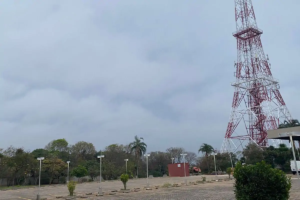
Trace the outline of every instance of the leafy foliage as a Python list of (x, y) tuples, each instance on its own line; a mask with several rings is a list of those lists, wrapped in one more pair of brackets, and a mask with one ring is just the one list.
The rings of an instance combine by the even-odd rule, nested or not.
[(264, 158), (263, 154), (263, 150), (257, 145), (254, 143), (250, 143), (250, 144), (246, 146), (246, 147), (243, 151), (243, 156), (244, 154), (246, 164), (256, 164), (257, 162), (261, 162)]
[(98, 164), (96, 160), (88, 160), (85, 164), (85, 168), (86, 168), (88, 173), (86, 174), (90, 176), (92, 180), (94, 180), (96, 176), (97, 177), (99, 174), (99, 162)]
[(44, 172), (47, 173), (49, 180), (49, 184), (51, 184), (54, 178), (60, 179), (58, 178), (63, 175), (63, 174), (67, 168), (67, 164), (60, 159), (59, 159), (56, 157), (51, 157), (49, 158), (44, 160), (43, 163)]
[(73, 156), (74, 160), (72, 161), (79, 164), (81, 164), (86, 160), (91, 160), (94, 156), (96, 153), (96, 151), (94, 145), (91, 143), (86, 142), (82, 141), (81, 141), (79, 142), (78, 142), (74, 145), (70, 147), (70, 152)]
[(212, 146), (205, 143), (203, 143), (200, 147), (198, 151), (198, 153), (201, 152), (205, 154), (206, 161), (208, 172), (209, 172), (210, 167), (209, 162), (210, 164), (209, 159), (210, 158), (208, 158), (210, 154), (214, 152), (214, 148)]
[(78, 166), (72, 170), (71, 175), (75, 176), (79, 178), (86, 176), (88, 173), (87, 169), (84, 167), (84, 166), (80, 165)]
[(70, 183), (69, 181), (67, 185), (69, 192), (70, 196), (73, 196), (74, 194), (74, 193), (76, 186), (76, 182), (74, 181), (70, 181)]
[(124, 186), (124, 190), (126, 190), (126, 185), (128, 181), (129, 177), (129, 175), (127, 174), (122, 174), (120, 178)]
[(264, 160), (274, 168), (279, 168), (285, 172), (289, 172), (290, 170), (290, 160), (293, 158), (291, 149), (290, 149), (284, 144), (280, 144), (279, 148), (275, 148), (272, 146), (269, 147), (264, 150), (263, 150), (257, 146), (258, 145), (251, 143), (253, 144), (250, 144), (244, 149), (243, 154), (244, 155), (241, 159), (241, 161), (247, 164), (254, 164), (263, 160)]
[(214, 150), (214, 148), (212, 146), (205, 143), (203, 143), (199, 149), (198, 152), (206, 153), (205, 154), (206, 157), (211, 154)]
[(30, 153), (34, 156), (35, 160), (36, 159), (39, 157), (47, 157), (49, 155), (49, 151), (44, 149), (36, 149)]
[[(119, 178), (122, 173), (126, 172), (126, 163), (123, 159), (130, 159), (127, 163), (127, 172), (128, 174), (132, 174), (134, 172), (135, 168), (134, 162), (135, 160), (135, 156), (127, 151), (127, 146), (115, 144), (111, 145), (107, 146), (103, 152), (101, 153), (105, 155), (105, 157), (103, 160), (103, 169), (102, 174), (103, 178), (108, 180), (115, 179)], [(98, 164), (99, 166), (99, 161)]]
[(54, 152), (56, 151), (60, 152), (69, 150), (68, 149), (68, 142), (64, 139), (56, 139), (58, 140), (54, 140), (47, 144), (45, 148), (46, 150)]
[[(87, 142), (81, 141), (71, 146), (65, 139), (52, 140), (44, 149), (36, 149), (31, 152), (24, 151), (24, 149), (11, 146), (4, 150), (0, 148), (0, 179), (5, 178), (7, 181), (7, 186), (22, 184), (37, 184), (39, 175), (39, 164), (36, 157), (46, 157), (42, 162), (41, 175), (41, 184), (49, 184), (64, 183), (67, 177), (67, 165), (66, 161), (70, 161), (70, 176), (75, 175), (79, 178), (88, 174), (92, 180), (99, 176), (99, 162), (98, 155), (106, 155), (102, 161), (102, 178), (109, 180), (117, 180), (126, 170), (124, 159), (128, 159), (127, 166), (127, 173), (130, 179), (137, 175), (140, 177), (146, 177), (146, 165), (145, 158), (142, 156), (146, 151), (147, 146), (143, 139), (135, 136), (133, 143), (124, 145), (118, 144), (112, 144), (97, 152), (93, 144)], [(150, 152), (150, 159), (148, 160), (149, 174), (155, 177), (160, 177), (168, 173), (168, 165), (172, 162), (171, 158), (175, 158), (173, 162), (183, 162), (181, 153), (187, 153), (186, 162), (189, 162), (191, 167), (199, 167), (203, 173), (214, 171), (213, 156), (210, 154), (214, 151), (212, 147), (213, 146), (203, 143), (198, 151), (204, 153), (204, 157), (197, 157), (193, 152), (186, 152), (182, 147), (172, 147), (163, 152), (161, 151)], [(291, 149), (282, 144), (279, 148), (270, 147), (262, 150), (253, 145), (246, 148), (242, 155), (245, 163), (254, 163), (263, 159), (273, 167), (279, 168), (285, 171), (290, 171), (289, 163), (292, 156)], [(223, 171), (232, 166), (229, 153), (218, 153), (216, 156), (216, 164), (218, 171)], [(236, 155), (231, 153), (233, 164), (237, 161)]]
[(274, 169), (263, 161), (254, 165), (247, 165), (243, 166), (239, 161), (234, 170), (235, 184), (235, 194), (237, 200), (275, 200), (273, 199), (282, 200), (289, 200), (289, 192), (291, 188), (291, 180), (280, 170)]
[(229, 176), (230, 179), (230, 177), (232, 172), (232, 168), (230, 167), (229, 166), (226, 170), (226, 172)]
[(146, 143), (142, 142), (143, 138), (138, 138), (138, 136), (135, 136), (134, 140), (133, 142), (129, 144), (131, 149), (131, 152), (135, 152), (134, 153), (136, 157), (136, 176), (138, 177), (139, 160), (142, 155), (146, 152), (147, 147)]

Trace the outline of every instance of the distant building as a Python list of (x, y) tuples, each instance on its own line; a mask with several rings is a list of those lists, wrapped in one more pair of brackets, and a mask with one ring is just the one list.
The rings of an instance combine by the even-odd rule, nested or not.
[[(168, 164), (168, 167), (169, 177), (183, 177), (185, 176), (184, 171), (184, 163), (176, 163), (172, 164)], [(189, 163), (185, 163), (185, 168), (186, 176), (189, 176), (190, 175), (189, 170)]]

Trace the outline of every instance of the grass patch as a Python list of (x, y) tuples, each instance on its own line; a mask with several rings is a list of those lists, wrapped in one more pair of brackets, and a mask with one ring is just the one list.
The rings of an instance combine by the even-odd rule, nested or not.
[(168, 183), (164, 183), (162, 187), (165, 188), (172, 187), (172, 184)]
[(18, 185), (14, 186), (0, 186), (0, 190), (13, 190), (20, 189), (33, 188), (38, 186), (35, 185)]

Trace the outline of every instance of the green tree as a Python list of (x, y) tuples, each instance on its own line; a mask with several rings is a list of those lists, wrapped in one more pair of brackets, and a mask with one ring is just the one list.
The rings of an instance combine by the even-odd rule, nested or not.
[[(127, 151), (128, 145), (110, 144), (112, 145), (107, 146), (103, 152), (101, 153), (105, 155), (105, 157), (103, 160), (103, 168), (102, 175), (104, 179), (108, 179), (110, 180), (119, 178), (121, 174), (125, 172), (126, 168), (126, 163), (123, 159), (130, 159), (127, 163), (127, 170), (128, 174), (132, 174), (133, 171), (134, 173), (134, 155)], [(99, 163), (98, 161), (98, 165), (99, 167)]]
[(146, 143), (142, 142), (143, 138), (138, 138), (138, 136), (135, 136), (134, 140), (131, 144), (130, 142), (131, 152), (134, 152), (136, 159), (136, 167), (137, 165), (136, 170), (137, 170), (136, 172), (136, 176), (138, 179), (138, 173), (139, 161), (141, 157), (146, 151), (147, 147)]
[(74, 176), (75, 176), (80, 179), (81, 178), (87, 175), (88, 173), (87, 169), (84, 167), (84, 166), (80, 165), (78, 166), (71, 171), (71, 175)]
[(45, 173), (47, 173), (49, 181), (49, 184), (53, 184), (52, 183), (54, 179), (58, 179), (58, 181), (60, 177), (64, 175), (64, 173), (67, 168), (67, 164), (63, 161), (62, 160), (57, 158), (58, 157), (52, 157), (45, 159), (43, 162), (42, 168), (44, 169)]
[(126, 186), (129, 178), (128, 174), (122, 174), (120, 178), (124, 186), (124, 190), (126, 190)]
[(292, 158), (292, 152), (290, 148), (288, 148), (285, 144), (281, 144), (280, 143), (279, 148), (275, 148), (272, 146), (269, 147), (265, 149), (263, 153), (264, 159), (264, 160), (274, 168), (274, 167), (278, 167), (282, 170), (288, 172), (286, 171), (290, 171), (290, 161)]
[(89, 160), (84, 164), (86, 165), (84, 165), (88, 172), (88, 174), (91, 178), (93, 181), (99, 174), (99, 162), (98, 164), (96, 160)]
[(249, 165), (243, 166), (239, 161), (234, 170), (235, 183), (234, 188), (235, 186), (235, 195), (237, 200), (253, 200), (251, 199), (260, 200), (289, 200), (289, 192), (291, 188), (291, 179), (287, 177), (283, 171), (276, 169), (274, 169), (263, 161), (254, 165)]
[(70, 151), (72, 155), (74, 158), (74, 164), (83, 164), (86, 160), (90, 160), (94, 159), (96, 152), (94, 145), (91, 143), (90, 143), (83, 141), (79, 141), (81, 142), (77, 142), (75, 145), (71, 146)]
[(70, 196), (73, 196), (75, 190), (76, 184), (76, 182), (74, 181), (70, 181), (67, 185), (69, 192)]
[[(275, 164), (279, 166), (283, 171), (290, 171), (290, 161), (292, 158), (292, 151), (288, 148), (287, 148), (285, 144), (281, 144), (278, 146), (280, 147), (274, 150), (278, 153), (277, 154), (274, 160)], [(289, 167), (286, 167), (287, 166)]]
[[(235, 154), (234, 153), (219, 153), (216, 155), (216, 159), (217, 165), (218, 170), (223, 171), (227, 171), (225, 170), (229, 167), (233, 167), (231, 166), (237, 161), (239, 160), (237, 159)], [(229, 155), (231, 154), (231, 156)], [(232, 159), (232, 163), (231, 161)]]
[(49, 151), (44, 149), (35, 149), (35, 150), (31, 152), (31, 153), (35, 159), (39, 157), (47, 157), (49, 155)]
[(254, 143), (249, 143), (243, 151), (243, 154), (245, 158), (245, 163), (248, 164), (255, 164), (264, 160), (263, 150), (256, 144)]
[(213, 151), (214, 153), (214, 149), (211, 145), (204, 143), (200, 146), (200, 147), (198, 151), (198, 153), (200, 152), (204, 153), (207, 161), (207, 166), (209, 172), (209, 166), (208, 157)]
[(151, 152), (150, 155), (151, 159), (148, 160), (149, 171), (149, 175), (153, 175), (155, 177), (161, 177), (165, 174), (168, 174), (168, 165), (171, 161), (171, 157), (170, 157), (169, 153), (163, 152)]
[(0, 174), (3, 178), (7, 178), (7, 185), (13, 185), (17, 184), (20, 185), (20, 184), (25, 182), (26, 178), (32, 176), (33, 174), (32, 172), (37, 164), (37, 162), (34, 158), (29, 152), (25, 152), (22, 148), (15, 148), (11, 146), (3, 152), (3, 157), (1, 160), (1, 167)]
[(45, 147), (46, 150), (54, 152), (58, 151), (59, 152), (67, 151), (68, 149), (68, 142), (64, 139), (56, 139), (58, 140), (54, 140), (47, 144)]
[(232, 172), (232, 168), (230, 167), (229, 166), (226, 170), (226, 172), (229, 176), (230, 179), (230, 177)]

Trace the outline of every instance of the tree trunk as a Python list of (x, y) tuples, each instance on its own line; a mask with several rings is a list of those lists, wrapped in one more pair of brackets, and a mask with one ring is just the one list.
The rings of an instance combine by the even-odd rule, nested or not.
[(135, 178), (138, 178), (138, 173), (139, 161), (137, 159), (137, 177)]
[(139, 160), (137, 155), (136, 158), (136, 164), (137, 162), (136, 169), (137, 167), (136, 171), (137, 169), (136, 174), (136, 178), (138, 178), (138, 172)]
[(206, 155), (207, 162), (208, 172), (209, 174), (209, 162), (208, 155)]
[(49, 185), (51, 185), (53, 178), (51, 176), (49, 179)]

